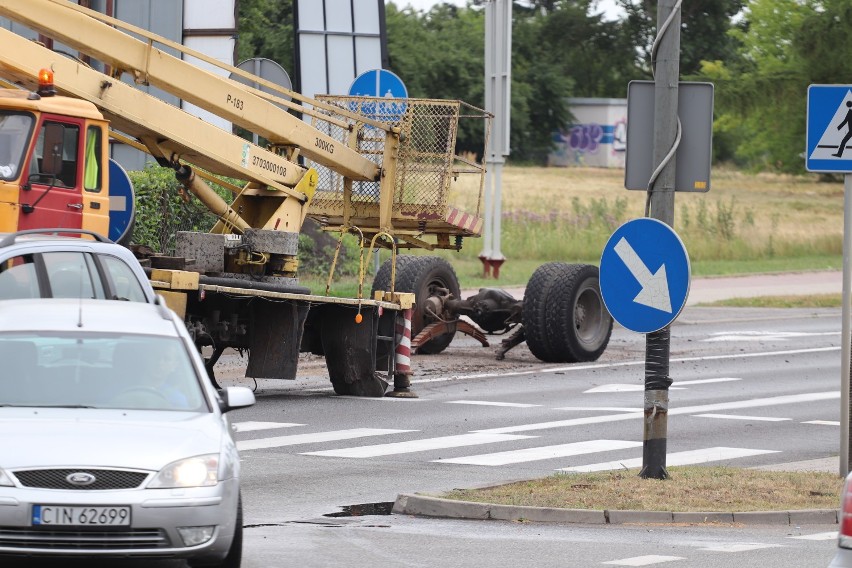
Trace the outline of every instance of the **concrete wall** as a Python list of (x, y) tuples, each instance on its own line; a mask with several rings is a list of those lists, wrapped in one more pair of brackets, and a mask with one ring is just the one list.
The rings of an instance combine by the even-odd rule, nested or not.
[(623, 168), (625, 164), (627, 114), (627, 99), (583, 98), (572, 98), (567, 100), (569, 108), (576, 119), (576, 123), (559, 130), (552, 135), (557, 148), (548, 157), (548, 165), (561, 167), (580, 166), (615, 168)]

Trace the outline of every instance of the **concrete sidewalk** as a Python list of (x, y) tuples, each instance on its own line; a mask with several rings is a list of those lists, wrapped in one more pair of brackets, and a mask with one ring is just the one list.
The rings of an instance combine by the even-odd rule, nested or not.
[[(687, 306), (727, 299), (736, 298), (768, 296), (840, 294), (842, 290), (842, 271), (810, 271), (792, 273), (713, 277), (698, 277), (691, 280), (689, 295), (686, 304)], [(492, 287), (502, 288), (518, 300), (524, 297), (524, 287), (501, 287), (499, 281), (495, 281)], [(462, 296), (466, 298), (477, 293), (479, 289), (467, 289), (462, 291)]]

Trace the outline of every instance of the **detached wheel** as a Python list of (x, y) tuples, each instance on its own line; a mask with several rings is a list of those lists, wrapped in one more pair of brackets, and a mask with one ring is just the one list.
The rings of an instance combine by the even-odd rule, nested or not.
[[(439, 321), (440, 314), (427, 313), (425, 309), (426, 299), (438, 295), (438, 289), (443, 288), (448, 289), (454, 298), (460, 299), (460, 289), (457, 277), (451, 265), (445, 260), (439, 257), (427, 256), (397, 255), (396, 260), (396, 280), (394, 289), (398, 292), (414, 292), (416, 301), (412, 317), (412, 337), (416, 336), (422, 329), (432, 322)], [(417, 350), (417, 354), (437, 354), (447, 348), (454, 337), (454, 333), (448, 333), (435, 338), (423, 345)], [(373, 281), (371, 296), (377, 290), (390, 291), (391, 269), (391, 259), (382, 264)]]
[[(600, 291), (598, 267), (588, 265), (575, 265), (563, 263), (549, 263), (539, 268), (530, 280), (525, 296), (523, 317), (528, 346), (536, 357), (547, 362), (585, 362), (597, 360), (607, 347), (613, 325), (613, 321), (603, 302)], [(527, 296), (531, 296), (529, 310), (527, 306)]]
[(552, 286), (556, 279), (557, 272), (565, 265), (561, 263), (547, 263), (536, 269), (525, 288), (522, 313), (522, 321), (527, 345), (534, 356), (543, 361), (554, 361), (555, 357), (547, 337), (546, 320), (549, 308), (548, 297)]

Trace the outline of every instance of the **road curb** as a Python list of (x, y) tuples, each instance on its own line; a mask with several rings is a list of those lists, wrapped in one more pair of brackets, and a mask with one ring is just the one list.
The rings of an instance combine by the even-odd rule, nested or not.
[(528, 521), (541, 522), (595, 524), (656, 524), (679, 523), (702, 524), (775, 524), (792, 525), (821, 524), (838, 524), (839, 509), (823, 509), (779, 511), (719, 512), (679, 512), (657, 511), (568, 509), (506, 505), (461, 501), (415, 494), (399, 494), (395, 501), (391, 513), (418, 516), (478, 520)]

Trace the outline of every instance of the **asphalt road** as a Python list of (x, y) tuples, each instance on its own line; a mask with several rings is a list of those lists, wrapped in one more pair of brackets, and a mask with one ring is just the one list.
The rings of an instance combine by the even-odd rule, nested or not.
[[(728, 568), (731, 564), (796, 568), (827, 565), (835, 550), (837, 525), (770, 526), (580, 525), (449, 520), (381, 514), (399, 493), (436, 492), (549, 475), (561, 469), (629, 467), (641, 459), (644, 337), (617, 327), (603, 358), (592, 364), (541, 365), (520, 345), (502, 363), (493, 361), (493, 349), (459, 336), (443, 355), (414, 357), (416, 399), (367, 399), (334, 396), (320, 360), (305, 356), (297, 381), (257, 381), (257, 405), (232, 413), (242, 457), (246, 531), (243, 566), (251, 568), (287, 566), (561, 566), (685, 566)], [(706, 461), (742, 467), (788, 467), (792, 464), (832, 464), (839, 451), (840, 309), (784, 310), (695, 307), (693, 301), (672, 326), (670, 403), (667, 463)], [(234, 375), (225, 384), (255, 384)], [(240, 361), (224, 360), (224, 375)], [(153, 565), (121, 562), (120, 566)], [(172, 561), (155, 565), (180, 566)]]
[[(732, 560), (745, 565), (826, 566), (834, 551), (836, 525), (792, 527), (561, 526), (420, 519), (398, 516), (326, 517), (347, 506), (391, 502), (398, 493), (448, 490), (547, 475), (559, 469), (595, 466), (617, 468), (641, 458), (642, 423), (635, 413), (642, 407), (644, 339), (618, 328), (606, 353), (596, 364), (548, 366), (529, 361), (523, 347), (510, 353), (509, 369), (489, 367), (490, 350), (462, 337), (440, 356), (415, 358), (419, 379), (413, 384), (419, 400), (359, 399), (334, 396), (322, 379), (307, 377), (281, 389), (262, 384), (257, 405), (233, 416), (244, 429), (240, 434), (248, 524), (246, 566), (298, 559), (307, 566), (378, 563), (388, 565), (516, 566), (533, 557), (537, 566), (648, 565), (728, 566)], [(668, 462), (699, 457), (744, 468), (816, 461), (829, 464), (839, 449), (839, 310), (749, 310), (689, 307), (673, 327)], [(463, 371), (447, 372), (456, 359)]]

